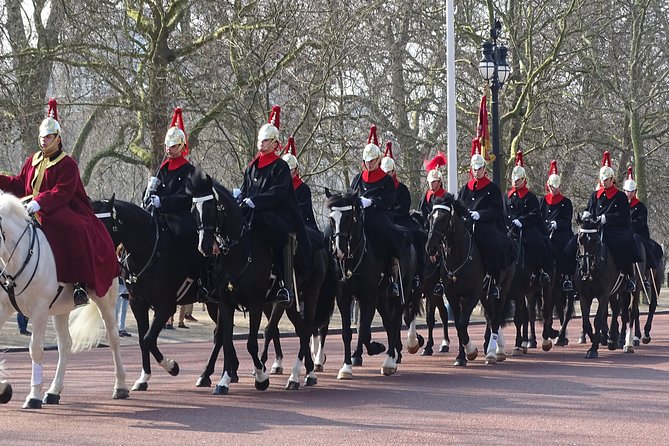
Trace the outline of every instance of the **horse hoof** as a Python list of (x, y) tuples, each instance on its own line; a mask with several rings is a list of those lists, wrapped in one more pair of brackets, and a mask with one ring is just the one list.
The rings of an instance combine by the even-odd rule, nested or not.
[(506, 354), (503, 352), (501, 352), (496, 354), (496, 358), (497, 362), (502, 362), (506, 360)]
[(569, 342), (569, 341), (567, 338), (558, 338), (555, 343), (556, 346), (562, 346), (560, 347), (567, 346)]
[(586, 339), (584, 335), (582, 336), (580, 336), (578, 340), (578, 344), (584, 344), (586, 343)]
[(425, 341), (423, 336), (419, 334), (417, 335), (418, 341), (418, 346), (421, 347), (425, 344)]
[(609, 341), (607, 344), (607, 346), (610, 351), (614, 351), (618, 349), (619, 347), (618, 343), (616, 342)]
[(3, 383), (5, 384), (5, 388), (2, 394), (0, 394), (0, 404), (7, 404), (11, 399), (13, 395), (13, 393), (12, 386), (8, 383)]
[(236, 371), (232, 371), (234, 372), (228, 372), (228, 374), (230, 378), (230, 383), (238, 383), (239, 381), (239, 377)]
[(32, 398), (27, 400), (26, 401), (21, 408), (26, 409), (41, 409), (42, 407), (42, 402), (40, 399)]
[(206, 376), (200, 376), (196, 382), (196, 387), (211, 387), (212, 382), (211, 381), (210, 377)]
[(367, 351), (368, 355), (372, 356), (380, 354), (386, 351), (386, 348), (384, 344), (378, 342), (372, 341), (367, 349)]
[(396, 364), (401, 364), (402, 362), (402, 356), (401, 352), (398, 352), (397, 357)]
[(58, 405), (60, 400), (60, 395), (54, 394), (46, 393), (43, 399), (43, 404), (52, 405)]
[(351, 360), (352, 366), (362, 366), (363, 362), (362, 357), (352, 357)]
[(459, 367), (466, 367), (467, 365), (467, 361), (463, 359), (456, 359), (454, 363), (454, 366)]
[(442, 345), (439, 350), (440, 353), (448, 353), (449, 351), (449, 346), (447, 345)]
[(386, 376), (390, 376), (396, 373), (396, 367), (382, 367), (381, 372), (382, 375)]
[(531, 339), (528, 344), (528, 348), (537, 348), (538, 345), (536, 339)]
[(314, 372), (323, 372), (324, 370), (323, 365), (321, 364), (315, 364), (314, 367)]
[(586, 353), (586, 354), (585, 358), (592, 359), (598, 358), (598, 351), (594, 350), (588, 350)]
[(128, 399), (130, 394), (129, 390), (127, 388), (125, 389), (115, 389), (112, 398), (115, 399)]
[(640, 346), (640, 340), (638, 338), (634, 338), (633, 342), (633, 346), (637, 347)]
[(263, 391), (267, 389), (269, 387), (270, 383), (270, 382), (269, 378), (264, 381), (255, 381), (255, 386), (256, 390)]
[(490, 354), (486, 356), (485, 360), (485, 364), (494, 364), (498, 361), (497, 360), (496, 354)]
[(512, 351), (512, 356), (522, 356), (523, 354), (523, 349), (520, 347), (514, 347)]
[(337, 378), (339, 380), (350, 380), (353, 378), (353, 374), (351, 372), (339, 371)]
[(229, 392), (229, 387), (218, 385), (217, 384), (212, 392), (213, 395), (227, 395)]
[(179, 374), (180, 370), (178, 363), (175, 360), (174, 365), (174, 366), (168, 373), (172, 376), (176, 376)]
[(139, 383), (135, 383), (132, 388), (132, 391), (147, 391), (148, 389), (148, 383), (146, 382), (143, 382)]
[(477, 348), (471, 353), (466, 354), (467, 360), (472, 361), (476, 359), (478, 355), (478, 348)]
[(431, 347), (429, 348), (425, 347), (421, 353), (421, 356), (432, 356), (433, 354), (433, 350)]
[(543, 340), (542, 343), (542, 350), (548, 352), (546, 351), (550, 351), (552, 349), (553, 343), (549, 340)]
[(304, 385), (308, 387), (311, 386), (315, 386), (317, 383), (317, 377), (312, 377), (308, 376), (305, 378), (305, 382)]
[(270, 370), (270, 374), (273, 375), (282, 375), (283, 373), (283, 367), (275, 366)]
[(419, 345), (419, 344), (414, 345), (416, 346), (411, 347), (407, 346), (407, 350), (410, 354), (414, 354), (418, 352), (420, 346)]
[(300, 383), (298, 382), (293, 381), (289, 381), (286, 386), (286, 390), (299, 390), (300, 386)]
[(634, 353), (634, 346), (625, 345), (623, 348), (623, 352), (626, 353)]
[(651, 338), (650, 336), (646, 337), (645, 335), (641, 338), (641, 342), (644, 344), (649, 344), (651, 342)]

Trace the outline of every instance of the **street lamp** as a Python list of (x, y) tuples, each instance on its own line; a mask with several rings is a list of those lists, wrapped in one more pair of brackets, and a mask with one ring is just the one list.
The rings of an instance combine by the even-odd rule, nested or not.
[(502, 26), (500, 19), (495, 19), (494, 24), (490, 31), (492, 42), (486, 41), (482, 43), (482, 58), (479, 64), (479, 72), (485, 81), (490, 82), (490, 86), (492, 93), (491, 111), (492, 115), (492, 149), (495, 159), (493, 166), (493, 180), (497, 185), (501, 186), (500, 177), (500, 155), (499, 118), (498, 93), (510, 76), (511, 72), (510, 68), (506, 61), (508, 50), (504, 45), (497, 46), (497, 39), (501, 36)]

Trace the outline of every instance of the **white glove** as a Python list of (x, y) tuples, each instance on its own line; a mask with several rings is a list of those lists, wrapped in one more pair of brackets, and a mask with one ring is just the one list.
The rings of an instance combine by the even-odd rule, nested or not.
[(233, 198), (237, 199), (241, 194), (241, 190), (238, 188), (234, 188), (232, 192), (232, 194)]
[(523, 224), (522, 223), (519, 219), (514, 219), (512, 222), (513, 224), (519, 228), (522, 228)]
[(557, 225), (556, 221), (552, 221), (551, 220), (550, 225), (553, 230), (556, 230), (557, 229)]
[(243, 201), (244, 204), (250, 208), (253, 209), (255, 208), (255, 204), (253, 202), (250, 198), (245, 198)]
[(591, 217), (591, 213), (588, 211), (583, 211), (581, 215), (582, 220), (583, 219), (587, 219)]
[(150, 198), (151, 203), (154, 207), (154, 208), (158, 209), (162, 206), (161, 205), (160, 197), (159, 197), (155, 195), (151, 195)]
[(606, 214), (605, 216), (604, 214), (599, 217), (600, 223), (601, 225), (605, 225), (606, 223)]
[(470, 211), (470, 215), (472, 219), (472, 220), (477, 221), (480, 219), (480, 214), (476, 211)]
[(31, 200), (26, 206), (26, 210), (29, 214), (33, 214), (40, 210), (42, 208), (41, 207), (37, 201), (33, 200)]
[(160, 184), (160, 180), (156, 177), (150, 177), (147, 184), (147, 190), (151, 192), (155, 192)]
[(366, 197), (360, 197), (360, 202), (363, 208), (367, 208), (371, 206), (372, 204), (372, 200)]

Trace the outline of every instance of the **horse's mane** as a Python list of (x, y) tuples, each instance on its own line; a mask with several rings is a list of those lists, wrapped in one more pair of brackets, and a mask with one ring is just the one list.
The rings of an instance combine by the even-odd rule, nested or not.
[(469, 212), (463, 201), (459, 200), (452, 194), (447, 193), (442, 197), (435, 197), (434, 205), (443, 205), (452, 206), (458, 216), (465, 218), (469, 217)]
[(345, 193), (336, 193), (327, 198), (326, 203), (327, 208), (337, 207), (352, 206), (357, 206), (358, 194), (350, 191)]
[(29, 218), (28, 214), (18, 197), (8, 193), (0, 193), (0, 214), (8, 217), (9, 218), (13, 218), (25, 220)]

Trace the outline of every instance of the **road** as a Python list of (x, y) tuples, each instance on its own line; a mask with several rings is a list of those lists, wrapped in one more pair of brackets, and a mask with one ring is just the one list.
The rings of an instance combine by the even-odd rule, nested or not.
[[(235, 342), (241, 358), (240, 383), (232, 385), (228, 396), (213, 396), (210, 389), (193, 387), (209, 353), (210, 343), (202, 342), (163, 344), (163, 352), (180, 363), (181, 374), (173, 378), (156, 366), (147, 392), (132, 392), (130, 400), (111, 400), (113, 378), (109, 349), (100, 348), (75, 355), (70, 364), (60, 405), (29, 412), (20, 408), (29, 385), (31, 363), (27, 352), (3, 353), (14, 390), (14, 400), (1, 407), (3, 445), (32, 445), (45, 442), (52, 445), (205, 444), (431, 444), (666, 444), (669, 433), (666, 415), (669, 411), (669, 315), (658, 315), (655, 322), (651, 344), (638, 347), (634, 354), (601, 350), (598, 360), (585, 360), (585, 346), (574, 344), (548, 352), (537, 350), (492, 366), (484, 364), (481, 357), (465, 368), (453, 368), (454, 353), (426, 357), (406, 355), (396, 375), (385, 377), (379, 373), (382, 357), (366, 357), (363, 368), (355, 368), (353, 381), (335, 380), (342, 356), (340, 336), (333, 336), (327, 344), (329, 360), (317, 386), (290, 392), (283, 389), (287, 376), (275, 377), (265, 393), (254, 390), (251, 366), (243, 341)], [(138, 347), (129, 344), (121, 348), (130, 386), (140, 373)], [(49, 351), (45, 357), (45, 382), (52, 378), (57, 352)], [(296, 352), (296, 339), (287, 338), (284, 345), (287, 357)], [(474, 340), (482, 339), (482, 326), (474, 326), (471, 332)]]

